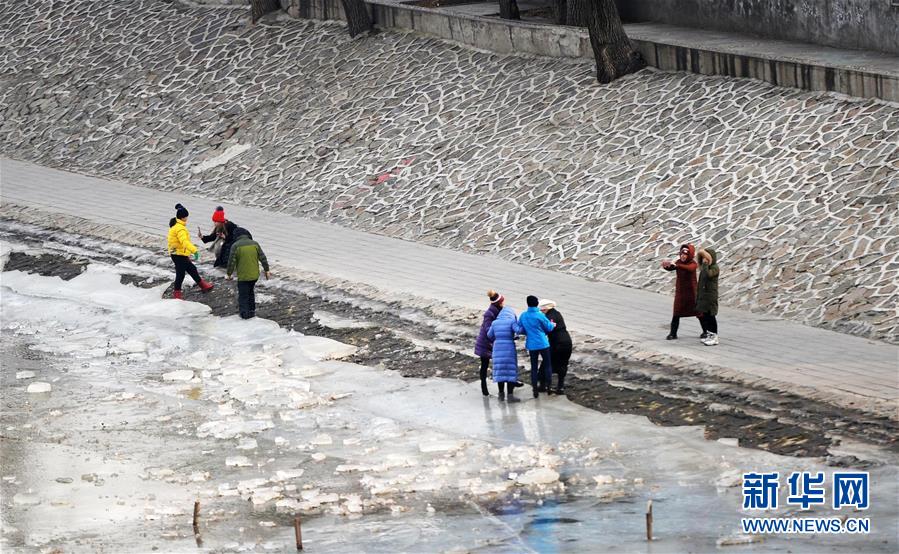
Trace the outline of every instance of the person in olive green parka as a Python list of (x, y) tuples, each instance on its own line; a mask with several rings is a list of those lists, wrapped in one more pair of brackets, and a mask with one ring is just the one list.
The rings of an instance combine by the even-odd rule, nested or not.
[(227, 279), (232, 279), (232, 275), (236, 269), (238, 284), (238, 305), (241, 318), (246, 319), (255, 317), (256, 306), (255, 301), (255, 286), (260, 274), (259, 266), (261, 263), (266, 279), (270, 279), (270, 269), (266, 256), (258, 243), (250, 238), (248, 232), (240, 228), (236, 231), (235, 239), (230, 251), (227, 267)]
[(701, 342), (707, 346), (719, 345), (717, 322), (716, 318), (718, 311), (718, 279), (720, 270), (717, 261), (717, 254), (714, 248), (701, 248), (698, 252), (698, 258), (700, 262), (699, 280), (697, 292), (696, 311), (701, 314), (703, 325), (709, 335)]

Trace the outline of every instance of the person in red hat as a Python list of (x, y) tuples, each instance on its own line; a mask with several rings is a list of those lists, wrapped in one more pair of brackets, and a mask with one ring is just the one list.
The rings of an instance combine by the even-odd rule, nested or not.
[(231, 248), (236, 239), (238, 230), (243, 230), (251, 240), (252, 236), (249, 231), (239, 226), (226, 218), (223, 206), (218, 206), (212, 215), (212, 219), (214, 227), (211, 233), (205, 236), (198, 227), (198, 236), (203, 243), (217, 242), (214, 246), (216, 253), (216, 258), (213, 266), (225, 268), (227, 265)]

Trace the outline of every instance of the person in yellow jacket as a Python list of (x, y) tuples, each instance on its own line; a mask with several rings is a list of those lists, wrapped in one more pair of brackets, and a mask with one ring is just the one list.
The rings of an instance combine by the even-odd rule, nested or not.
[(171, 221), (167, 239), (168, 250), (175, 267), (176, 274), (174, 283), (173, 298), (183, 300), (182, 285), (186, 273), (190, 275), (203, 292), (209, 292), (215, 286), (201, 278), (197, 269), (191, 260), (192, 256), (194, 260), (198, 260), (198, 248), (192, 244), (186, 225), (189, 213), (179, 202), (176, 206), (176, 217)]

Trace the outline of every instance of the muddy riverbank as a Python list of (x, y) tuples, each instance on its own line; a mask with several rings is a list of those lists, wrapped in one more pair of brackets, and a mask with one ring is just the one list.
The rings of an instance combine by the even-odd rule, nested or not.
[[(898, 431), (891, 421), (794, 396), (700, 376), (687, 376), (644, 362), (629, 360), (579, 344), (569, 372), (567, 395), (571, 401), (599, 412), (643, 415), (662, 426), (702, 425), (707, 438), (792, 456), (820, 457), (833, 465), (865, 466), (878, 456), (865, 456), (866, 446), (896, 452)], [(477, 379), (477, 360), (470, 353), (476, 326), (443, 321), (424, 311), (361, 297), (312, 282), (278, 279), (259, 285), (259, 317), (275, 321), (281, 327), (314, 336), (322, 336), (359, 347), (349, 361), (395, 371), (409, 378), (445, 377), (470, 382)], [(128, 263), (134, 270), (123, 275), (122, 282), (144, 287), (157, 286), (169, 281), (168, 269), (157, 253), (134, 247), (97, 248), (97, 242), (75, 235), (61, 236), (44, 229), (0, 220), (0, 232), (35, 247), (35, 252), (11, 252), (4, 268), (69, 279), (81, 273), (92, 261)], [(229, 316), (237, 310), (234, 286), (208, 264), (201, 264), (201, 270), (219, 285), (209, 295), (186, 289), (186, 299), (209, 305), (213, 316)], [(520, 375), (527, 381), (525, 370)]]

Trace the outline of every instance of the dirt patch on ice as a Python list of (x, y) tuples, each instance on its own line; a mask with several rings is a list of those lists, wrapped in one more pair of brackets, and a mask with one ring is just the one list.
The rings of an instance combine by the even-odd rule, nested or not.
[(81, 274), (89, 264), (89, 260), (49, 253), (42, 253), (37, 256), (22, 252), (11, 252), (3, 268), (4, 271), (20, 271), (38, 274), (44, 276), (55, 276), (67, 281)]
[[(583, 347), (571, 364), (566, 395), (573, 402), (602, 412), (644, 415), (656, 424), (669, 426), (704, 425), (709, 440), (728, 439), (741, 445), (784, 455), (826, 457), (843, 436), (896, 451), (899, 428), (889, 420), (784, 394), (765, 391), (699, 377), (666, 376), (666, 368), (620, 358), (603, 351), (585, 351)], [(257, 315), (304, 334), (325, 337), (359, 348), (348, 361), (397, 371), (405, 377), (423, 378), (438, 377), (459, 379), (468, 382), (477, 380), (478, 360), (469, 354), (473, 340), (471, 332), (444, 328), (428, 314), (412, 313), (404, 306), (381, 304), (323, 288), (314, 283), (294, 283), (278, 288), (262, 285), (257, 288)], [(89, 260), (80, 257), (12, 252), (5, 268), (70, 278), (81, 273)], [(236, 288), (208, 265), (202, 265), (201, 272), (218, 284), (211, 293), (204, 294), (191, 287), (185, 287), (186, 298), (209, 306), (216, 317), (236, 314)], [(121, 282), (141, 287), (159, 286), (168, 280), (156, 273), (122, 275)], [(863, 465), (856, 457), (829, 457), (828, 462), (839, 465)], [(526, 370), (520, 376), (528, 382)]]

